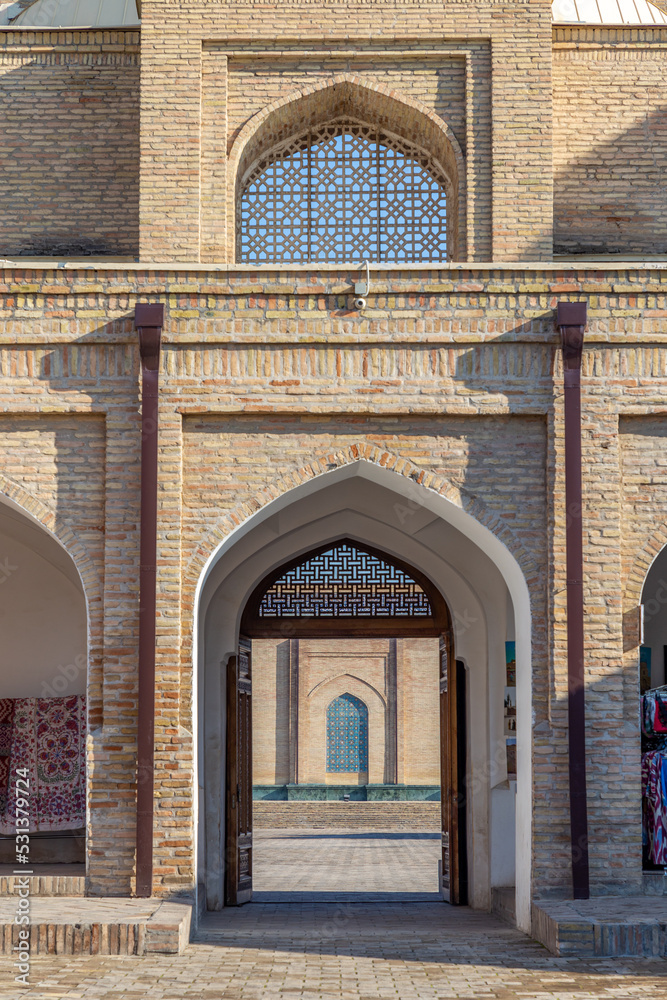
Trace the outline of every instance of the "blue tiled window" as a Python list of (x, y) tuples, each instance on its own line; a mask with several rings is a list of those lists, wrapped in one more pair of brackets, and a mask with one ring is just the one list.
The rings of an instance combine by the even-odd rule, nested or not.
[(327, 708), (326, 717), (326, 771), (331, 772), (368, 772), (368, 708), (362, 701), (351, 694), (345, 693), (332, 701)]

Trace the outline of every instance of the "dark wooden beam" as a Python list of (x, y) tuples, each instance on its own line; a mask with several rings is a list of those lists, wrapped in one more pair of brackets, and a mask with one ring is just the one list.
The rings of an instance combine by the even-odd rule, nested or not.
[(580, 372), (587, 312), (586, 302), (562, 302), (557, 306), (557, 324), (560, 330), (564, 373), (566, 546), (569, 771), (571, 844), (573, 897), (577, 899), (589, 899), (589, 852), (587, 806), (585, 724), (584, 631), (582, 497), (581, 400)]

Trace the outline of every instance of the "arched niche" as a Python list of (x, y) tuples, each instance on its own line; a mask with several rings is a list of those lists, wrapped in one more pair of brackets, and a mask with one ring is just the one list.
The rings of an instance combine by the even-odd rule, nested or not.
[[(0, 497), (0, 513), (0, 697), (3, 701), (3, 722), (11, 728), (9, 762), (14, 763), (17, 718), (37, 733), (45, 725), (53, 735), (65, 736), (62, 711), (72, 711), (67, 724), (77, 717), (76, 737), (67, 732), (67, 749), (71, 753), (78, 744), (79, 755), (73, 766), (63, 758), (63, 770), (57, 773), (74, 782), (71, 787), (40, 783), (39, 770), (33, 760), (20, 761), (31, 768), (31, 794), (43, 804), (53, 800), (53, 805), (36, 814), (31, 811), (31, 821), (37, 817), (36, 828), (30, 827), (30, 861), (35, 867), (43, 863), (85, 863), (85, 809), (86, 769), (85, 760), (86, 702), (71, 697), (88, 695), (88, 617), (83, 583), (73, 558), (55, 535), (17, 503), (6, 497)], [(5, 862), (14, 858), (13, 835), (3, 835), (0, 845), (0, 859)], [(62, 794), (81, 816), (80, 822), (67, 824), (72, 814), (62, 815)]]
[(7, 698), (52, 697), (86, 693), (87, 667), (87, 613), (83, 586), (73, 559), (52, 534), (13, 505), (0, 501), (0, 551), (2, 558), (0, 568), (0, 629), (3, 639), (0, 649), (0, 696)]
[(388, 136), (395, 136), (399, 143), (408, 144), (425, 163), (432, 162), (442, 178), (447, 200), (448, 258), (455, 260), (466, 260), (466, 186), (465, 161), (458, 141), (445, 121), (419, 102), (396, 91), (352, 75), (340, 74), (329, 81), (295, 92), (275, 102), (253, 117), (241, 130), (230, 150), (228, 175), (233, 186), (230, 190), (227, 223), (234, 247), (238, 245), (237, 235), (241, 197), (247, 179), (258, 163), (293, 137), (342, 118), (364, 125), (376, 127)]

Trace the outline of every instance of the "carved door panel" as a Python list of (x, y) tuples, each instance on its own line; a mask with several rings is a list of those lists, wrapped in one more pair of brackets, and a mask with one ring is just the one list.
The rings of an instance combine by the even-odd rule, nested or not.
[(249, 901), (252, 895), (252, 750), (251, 677), (251, 643), (249, 639), (240, 637), (238, 656), (230, 658), (227, 669), (227, 761), (225, 903), (229, 906), (241, 905)]
[(445, 899), (455, 905), (467, 903), (467, 897), (465, 763), (466, 734), (465, 729), (465, 669), (462, 663), (457, 663), (454, 657), (453, 634), (444, 632), (440, 640), (440, 717), (441, 739), (441, 822), (442, 844), (442, 894)]

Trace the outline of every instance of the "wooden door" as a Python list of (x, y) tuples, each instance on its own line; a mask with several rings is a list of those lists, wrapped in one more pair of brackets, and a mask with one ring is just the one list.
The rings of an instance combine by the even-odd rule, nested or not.
[(466, 829), (465, 762), (466, 735), (465, 730), (465, 669), (462, 663), (457, 663), (454, 657), (453, 635), (450, 631), (440, 637), (440, 719), (441, 741), (441, 822), (442, 844), (442, 897), (454, 905), (467, 903)]
[(237, 656), (230, 658), (227, 669), (227, 713), (226, 776), (227, 780), (226, 809), (225, 905), (236, 906), (248, 902), (252, 895), (252, 757), (251, 672), (251, 640), (241, 636)]

